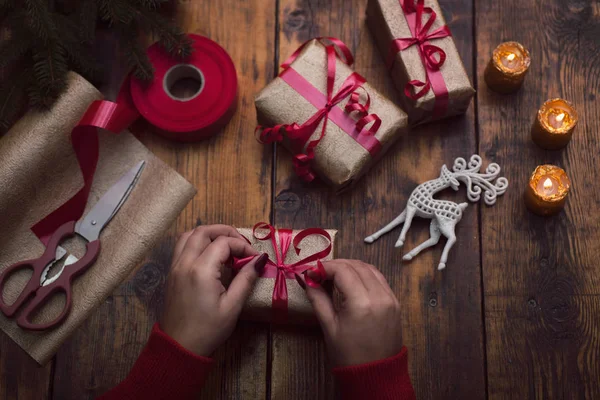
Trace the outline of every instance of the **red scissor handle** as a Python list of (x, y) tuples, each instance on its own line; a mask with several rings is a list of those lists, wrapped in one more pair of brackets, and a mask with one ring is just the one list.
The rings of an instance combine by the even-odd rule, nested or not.
[[(65, 267), (58, 279), (47, 286), (40, 286), (40, 281), (43, 271), (47, 265), (55, 259), (56, 250), (61, 241), (75, 234), (75, 221), (71, 221), (62, 225), (54, 232), (49, 241), (46, 250), (40, 258), (17, 263), (10, 266), (0, 274), (0, 310), (8, 317), (12, 317), (24, 303), (31, 299), (23, 309), (17, 320), (17, 325), (24, 329), (35, 330), (44, 330), (60, 324), (69, 313), (71, 305), (71, 283), (74, 278), (84, 272), (96, 261), (100, 248), (100, 242), (97, 240), (87, 243), (85, 255), (75, 263)], [(14, 303), (7, 305), (1, 295), (8, 277), (13, 273), (22, 269), (33, 269), (33, 273), (24, 289)], [(60, 315), (52, 321), (40, 324), (31, 323), (30, 319), (52, 296), (59, 291), (65, 292), (66, 299), (65, 305)]]

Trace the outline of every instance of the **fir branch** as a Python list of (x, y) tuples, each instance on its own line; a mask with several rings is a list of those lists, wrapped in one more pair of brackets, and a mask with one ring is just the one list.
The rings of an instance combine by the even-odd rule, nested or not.
[(192, 51), (192, 41), (187, 35), (176, 26), (170, 23), (166, 18), (159, 14), (155, 13), (146, 12), (142, 14), (141, 25), (147, 30), (151, 31), (159, 37), (159, 44), (172, 56), (182, 59), (188, 58)]
[(16, 76), (6, 80), (0, 87), (0, 136), (7, 132), (14, 123), (26, 102), (25, 91), (31, 71), (24, 68), (21, 73)]
[(55, 37), (55, 26), (53, 22), (52, 16), (48, 8), (48, 4), (47, 0), (25, 0), (25, 5), (29, 15), (27, 19), (32, 29), (32, 34), (34, 35), (45, 44), (54, 39)]
[(102, 74), (102, 69), (98, 61), (90, 50), (83, 44), (69, 40), (64, 40), (62, 44), (69, 64), (72, 70), (77, 72), (93, 83), (99, 81)]
[(31, 105), (46, 108), (50, 107), (66, 87), (66, 75), (68, 71), (67, 64), (64, 55), (64, 49), (52, 41), (46, 46), (38, 46), (34, 47), (33, 56), (33, 74), (37, 87), (31, 89), (29, 95), (33, 94), (33, 98), (30, 96)]
[(128, 25), (132, 23), (134, 15), (132, 11), (137, 11), (133, 9), (127, 1), (105, 0), (99, 0), (99, 6), (100, 14), (103, 20), (107, 21), (111, 25), (117, 24)]
[(148, 58), (145, 47), (129, 33), (125, 29), (122, 33), (121, 37), (125, 46), (125, 53), (127, 68), (132, 71), (133, 75), (138, 79), (145, 81), (150, 81), (153, 79), (154, 69)]

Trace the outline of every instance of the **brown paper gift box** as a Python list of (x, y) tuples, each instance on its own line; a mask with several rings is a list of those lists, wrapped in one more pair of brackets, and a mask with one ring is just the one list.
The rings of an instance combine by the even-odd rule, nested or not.
[[(105, 191), (136, 163), (145, 159), (146, 164), (139, 180), (124, 205), (101, 233), (101, 251), (95, 264), (73, 281), (71, 310), (66, 320), (56, 328), (39, 332), (23, 330), (0, 312), (0, 328), (40, 364), (47, 362), (56, 352), (60, 346), (133, 270), (149, 249), (154, 247), (195, 193), (195, 188), (177, 173), (157, 158), (130, 133), (125, 131), (117, 135), (109, 132), (100, 131), (100, 156), (86, 210), (86, 214)], [(29, 111), (0, 141), (0, 214), (3, 222), (0, 231), (0, 271), (16, 262), (37, 257), (43, 253), (44, 246), (32, 232), (30, 228), (76, 193), (84, 182), (70, 142), (70, 133), (90, 104), (103, 97), (91, 84), (72, 72), (69, 76), (68, 88), (49, 112)], [(7, 302), (12, 303), (18, 293), (18, 281), (23, 283), (29, 278), (26, 274), (14, 274), (2, 294)], [(57, 316), (64, 302), (56, 295), (42, 312)], [(75, 244), (70, 240), (63, 246), (77, 255)], [(83, 244), (82, 238), (73, 240)]]
[[(312, 167), (321, 178), (338, 190), (351, 186), (385, 153), (398, 137), (407, 131), (408, 118), (406, 114), (367, 83), (362, 86), (369, 93), (371, 100), (370, 114), (377, 114), (383, 121), (375, 137), (380, 141), (382, 148), (374, 157), (350, 136), (330, 120), (324, 137), (315, 149), (315, 158), (312, 163)], [(314, 106), (281, 78), (277, 77), (255, 96), (255, 102), (259, 125), (270, 127), (280, 124), (303, 123), (313, 116), (317, 110)], [(325, 47), (315, 39), (307, 45), (290, 66), (324, 95), (326, 91), (327, 67)], [(346, 78), (355, 71), (337, 58), (334, 91), (336, 94)], [(322, 122), (309, 140), (317, 138), (321, 133)], [(284, 141), (283, 145), (291, 151), (290, 141)], [(348, 100), (343, 100), (337, 107), (343, 108)], [(365, 102), (365, 94), (361, 92), (361, 104)]]
[[(259, 278), (250, 296), (243, 307), (242, 318), (249, 320), (272, 322), (273, 311), (272, 306), (272, 300), (275, 278)], [(294, 279), (286, 279), (288, 295), (288, 318), (286, 322), (293, 324), (312, 324), (316, 323), (314, 312), (305, 292)], [(304, 239), (300, 245), (302, 251), (298, 256), (291, 246), (284, 260), (285, 264), (291, 264), (300, 260), (323, 249), (327, 246), (327, 239), (319, 235), (310, 235)], [(249, 240), (252, 246), (260, 253), (267, 253), (272, 261), (276, 259), (271, 240), (259, 240), (254, 237), (252, 228), (238, 228), (239, 232)], [(325, 229), (331, 237), (332, 252), (321, 260), (335, 259), (335, 238), (338, 230)], [(294, 238), (302, 230), (293, 230), (292, 234)], [(277, 233), (276, 239), (279, 246), (279, 238)], [(317, 264), (313, 262), (309, 265)]]
[[(419, 124), (429, 122), (434, 119), (432, 113), (436, 99), (432, 90), (417, 100), (410, 99), (404, 93), (405, 84), (412, 80), (426, 81), (426, 72), (417, 46), (415, 45), (396, 53), (391, 71), (391, 76), (400, 95), (401, 106), (408, 113), (411, 124)], [(465, 113), (475, 92), (465, 70), (452, 36), (439, 39), (434, 39), (430, 43), (442, 49), (446, 54), (446, 60), (440, 70), (448, 90), (448, 108), (443, 118)], [(388, 58), (392, 41), (398, 38), (408, 38), (412, 35), (400, 4), (399, 0), (369, 0), (367, 8), (367, 23), (379, 48), (384, 60)], [(431, 32), (446, 24), (437, 0), (425, 0), (425, 7), (431, 7), (437, 15), (435, 21), (430, 30)]]

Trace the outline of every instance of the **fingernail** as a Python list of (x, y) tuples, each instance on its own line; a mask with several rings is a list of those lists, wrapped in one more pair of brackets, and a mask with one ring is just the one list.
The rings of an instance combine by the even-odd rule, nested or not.
[(305, 290), (306, 290), (306, 283), (301, 279), (299, 275), (294, 275), (296, 280), (297, 280), (298, 284)]
[(308, 270), (306, 273), (310, 279), (311, 279), (316, 282), (320, 282), (321, 280), (321, 276), (313, 271)]
[(256, 261), (254, 266), (256, 271), (261, 276), (265, 268), (266, 264), (268, 260), (268, 254), (266, 253), (261, 254)]

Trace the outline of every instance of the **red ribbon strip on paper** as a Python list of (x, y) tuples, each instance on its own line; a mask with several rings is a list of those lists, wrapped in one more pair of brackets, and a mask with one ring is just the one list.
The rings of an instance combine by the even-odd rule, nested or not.
[[(309, 182), (316, 178), (309, 163), (314, 159), (314, 150), (325, 135), (329, 119), (353, 138), (373, 156), (380, 150), (381, 145), (375, 135), (381, 124), (381, 120), (377, 115), (368, 113), (370, 105), (370, 95), (365, 91), (367, 98), (365, 104), (360, 103), (358, 90), (367, 81), (362, 76), (354, 72), (344, 81), (336, 94), (333, 93), (336, 71), (337, 47), (344, 57), (343, 61), (348, 65), (352, 65), (353, 59), (351, 52), (343, 42), (335, 38), (316, 38), (325, 45), (327, 60), (327, 92), (325, 96), (301, 75), (291, 67), (291, 63), (296, 59), (302, 50), (310, 41), (306, 42), (295, 51), (282, 66), (283, 70), (280, 76), (283, 80), (313, 105), (317, 108), (317, 112), (301, 125), (297, 123), (277, 125), (273, 127), (258, 126), (255, 130), (259, 133), (259, 141), (265, 144), (283, 141), (284, 135), (293, 142), (293, 146), (297, 149), (293, 161), (297, 175)], [(323, 122), (319, 137), (309, 142), (310, 137), (314, 134), (321, 122)], [(335, 105), (350, 97), (343, 110)], [(360, 118), (356, 121), (349, 115), (354, 112)], [(325, 39), (333, 44), (324, 43)]]
[(128, 90), (122, 90), (130, 86), (124, 83), (116, 102), (104, 100), (94, 101), (88, 108), (85, 114), (71, 133), (71, 142), (82, 173), (84, 184), (82, 188), (72, 197), (57, 209), (45, 217), (31, 228), (34, 234), (46, 245), (50, 237), (56, 229), (66, 222), (78, 220), (83, 214), (86, 206), (99, 156), (99, 142), (97, 128), (102, 128), (118, 134), (130, 125), (139, 115), (130, 98)]
[[(288, 301), (287, 283), (285, 279), (292, 279), (303, 274), (307, 285), (317, 288), (326, 277), (325, 272), (320, 260), (330, 254), (332, 249), (331, 237), (326, 230), (318, 228), (311, 228), (302, 230), (292, 239), (292, 229), (276, 229), (268, 223), (260, 222), (253, 227), (253, 236), (258, 240), (271, 240), (275, 255), (275, 260), (268, 260), (261, 278), (276, 278), (272, 298), (272, 304), (275, 322), (283, 322), (287, 319)], [(312, 235), (320, 235), (326, 238), (329, 242), (326, 248), (316, 253), (310, 255), (292, 264), (285, 264), (286, 255), (292, 243), (297, 256), (301, 250), (299, 246), (304, 239)], [(234, 260), (232, 268), (238, 270), (245, 266), (254, 256)], [(261, 236), (256, 231), (268, 229), (267, 235)], [(316, 279), (309, 276), (308, 271), (316, 275)], [(308, 264), (316, 261), (316, 266)], [(277, 235), (279, 239), (279, 247), (277, 243)]]
[[(449, 28), (445, 25), (433, 31), (429, 32), (436, 19), (437, 15), (431, 7), (424, 7), (424, 0), (410, 0), (398, 0), (403, 12), (412, 35), (410, 38), (399, 38), (392, 41), (387, 63), (388, 68), (392, 68), (396, 54), (414, 45), (419, 49), (419, 53), (426, 71), (426, 82), (411, 80), (405, 85), (404, 94), (414, 101), (422, 97), (432, 89), (435, 96), (435, 103), (433, 111), (434, 117), (441, 117), (445, 115), (448, 105), (448, 90), (440, 70), (446, 59), (446, 54), (440, 47), (433, 45), (428, 41), (451, 36)], [(428, 15), (427, 21), (423, 24), (423, 15)]]

